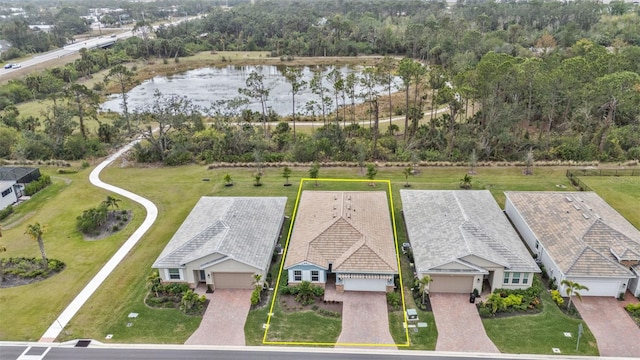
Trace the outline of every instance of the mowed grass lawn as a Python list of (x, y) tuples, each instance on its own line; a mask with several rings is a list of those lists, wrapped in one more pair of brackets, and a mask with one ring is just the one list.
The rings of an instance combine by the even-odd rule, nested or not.
[[(552, 300), (548, 291), (542, 291), (543, 312), (535, 315), (527, 315), (512, 317), (482, 320), (488, 336), (502, 353), (541, 354), (554, 355), (552, 348), (559, 348), (562, 355), (585, 355), (594, 356), (599, 354), (594, 336), (582, 320), (568, 317), (562, 313)], [(581, 338), (578, 352), (576, 348), (579, 323), (583, 323), (584, 331)], [(571, 333), (572, 337), (564, 337), (565, 332)]]
[(7, 250), (1, 257), (40, 257), (39, 249), (36, 241), (24, 234), (28, 225), (37, 222), (45, 226), (44, 243), (47, 257), (65, 262), (66, 269), (49, 279), (32, 284), (17, 287), (0, 289), (0, 340), (22, 340), (37, 341), (67, 305), (140, 224), (144, 216), (144, 210), (139, 206), (124, 199), (119, 203), (120, 209), (133, 209), (133, 219), (123, 230), (107, 238), (93, 241), (86, 241), (76, 229), (76, 218), (85, 210), (99, 205), (107, 196), (113, 194), (93, 187), (88, 182), (89, 169), (83, 170), (76, 174), (56, 175), (56, 168), (48, 167), (40, 167), (41, 173), (51, 175), (53, 183), (16, 208), (12, 215), (1, 222), (3, 230), (0, 242)]
[[(151, 272), (150, 266), (201, 196), (288, 196), (287, 215), (292, 214), (300, 177), (308, 177), (308, 167), (293, 168), (291, 179), (293, 186), (283, 187), (282, 168), (265, 168), (261, 187), (253, 187), (255, 168), (230, 168), (210, 170), (203, 166), (123, 168), (119, 161), (103, 172), (103, 180), (147, 197), (159, 207), (159, 216), (154, 226), (74, 318), (59, 339), (94, 338), (103, 341), (106, 334), (113, 334), (113, 342), (183, 343), (199, 324), (200, 318), (181, 315), (178, 311), (170, 310), (148, 309), (142, 302), (146, 293), (146, 278)], [(2, 223), (5, 227), (3, 243), (9, 249), (7, 256), (38, 255), (37, 244), (23, 235), (26, 224), (36, 221), (50, 225), (44, 239), (50, 257), (65, 261), (68, 267), (64, 272), (44, 282), (0, 291), (1, 309), (0, 338), (8, 340), (37, 340), (62, 310), (114, 252), (145, 216), (143, 208), (123, 200), (121, 208), (134, 208), (134, 221), (115, 238), (86, 243), (75, 231), (75, 219), (83, 210), (96, 205), (109, 194), (91, 186), (88, 182), (89, 169), (82, 172), (55, 179), (55, 185), (30, 202), (19, 207), (17, 212)], [(505, 190), (559, 190), (558, 185), (570, 185), (564, 176), (565, 168), (534, 168), (534, 176), (523, 176), (521, 168), (513, 167), (477, 168), (478, 174), (473, 180), (473, 189), (489, 188), (502, 206)], [(409, 178), (412, 189), (456, 189), (467, 168), (439, 168), (421, 167), (418, 174)], [(401, 208), (399, 193), (405, 181), (401, 168), (380, 167), (376, 179), (388, 179), (392, 181), (395, 210), (398, 215)], [(357, 167), (345, 168), (321, 168), (319, 177), (324, 178), (366, 178)], [(223, 178), (229, 172), (236, 186), (225, 188)], [(131, 312), (139, 312), (139, 317), (132, 321), (126, 317)], [(321, 182), (317, 190), (330, 189), (332, 185)], [(10, 227), (17, 218), (24, 223), (20, 226)], [(404, 238), (402, 227), (398, 227), (399, 240)], [(371, 189), (363, 182), (363, 190)], [(132, 322), (132, 327), (126, 327), (127, 322)], [(63, 179), (72, 180), (68, 185)], [(263, 318), (266, 323), (266, 309)]]

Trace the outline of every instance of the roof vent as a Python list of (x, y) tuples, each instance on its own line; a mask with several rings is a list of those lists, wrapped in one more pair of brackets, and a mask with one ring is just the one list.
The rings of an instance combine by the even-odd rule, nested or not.
[(350, 210), (351, 210), (351, 205), (349, 202), (347, 205), (347, 209)]
[(590, 219), (589, 215), (585, 213), (583, 213), (582, 216), (586, 219)]
[(347, 218), (351, 218), (351, 214), (349, 211), (347, 214)]
[(351, 200), (351, 196), (350, 193), (347, 197), (348, 200)]
[(335, 212), (333, 212), (333, 217), (334, 219), (337, 215), (337, 213)]
[(576, 200), (580, 202), (584, 202), (582, 198), (578, 197), (576, 197)]
[(336, 196), (338, 195), (334, 195), (334, 200), (337, 200), (338, 197)]
[(333, 206), (334, 211), (335, 210), (337, 209), (337, 205), (335, 203)]
[(571, 197), (570, 196), (566, 196), (565, 198), (567, 202), (572, 202), (573, 201)]
[(580, 206), (578, 204), (574, 204), (573, 207), (577, 210), (581, 210)]

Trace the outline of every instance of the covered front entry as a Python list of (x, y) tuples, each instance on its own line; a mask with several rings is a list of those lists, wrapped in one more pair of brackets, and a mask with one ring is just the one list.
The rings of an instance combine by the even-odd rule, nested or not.
[(253, 289), (254, 286), (253, 273), (231, 273), (213, 272), (213, 289)]
[(474, 276), (464, 275), (431, 275), (432, 281), (429, 286), (429, 293), (469, 293), (473, 291), (473, 282)]

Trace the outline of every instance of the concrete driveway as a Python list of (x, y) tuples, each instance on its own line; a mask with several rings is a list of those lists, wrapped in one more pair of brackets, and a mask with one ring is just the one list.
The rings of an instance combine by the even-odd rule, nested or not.
[(470, 303), (468, 294), (438, 293), (429, 295), (438, 332), (438, 336), (435, 351), (477, 352), (488, 353), (499, 353), (499, 351), (489, 338), (486, 333), (475, 305)]
[[(341, 296), (343, 302), (342, 325), (342, 330), (337, 342), (349, 346), (357, 346), (357, 344), (395, 344), (389, 331), (389, 326), (386, 297), (386, 293), (368, 292), (346, 292)], [(390, 349), (395, 347), (380, 346), (381, 348)]]
[(629, 316), (622, 307), (622, 303), (612, 297), (590, 297), (584, 296), (581, 301), (575, 298), (574, 303), (580, 314), (596, 338), (600, 356), (619, 357), (640, 357), (640, 329)]
[(252, 290), (226, 289), (220, 289), (211, 294), (206, 295), (210, 301), (199, 327), (184, 344), (190, 345), (224, 345), (245, 346), (244, 326), (251, 305), (250, 301)]

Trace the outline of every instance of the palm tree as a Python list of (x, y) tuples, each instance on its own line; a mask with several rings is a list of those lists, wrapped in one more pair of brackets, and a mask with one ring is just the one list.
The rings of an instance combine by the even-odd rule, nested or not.
[(424, 305), (425, 301), (425, 296), (428, 292), (428, 286), (433, 280), (431, 276), (429, 275), (423, 275), (423, 277), (422, 278), (418, 280), (419, 290), (422, 295), (422, 302)]
[(460, 187), (464, 189), (470, 189), (472, 186), (472, 176), (468, 175), (470, 174), (465, 174), (463, 178), (460, 181)]
[(566, 279), (565, 279), (561, 281), (561, 285), (565, 285), (565, 290), (569, 300), (567, 303), (567, 309), (570, 309), (572, 301), (572, 297), (575, 295), (576, 296), (581, 300), (581, 295), (578, 291), (585, 290), (589, 291), (589, 288), (576, 282)]
[(262, 274), (259, 274), (257, 273), (253, 275), (253, 283), (258, 293), (258, 297), (260, 303), (261, 300), (261, 293), (262, 287), (263, 285), (261, 281), (262, 279)]
[(159, 286), (161, 283), (161, 279), (159, 275), (158, 271), (154, 270), (147, 278), (147, 283), (150, 289), (154, 292), (156, 297), (159, 297), (158, 292)]
[(30, 237), (38, 242), (39, 247), (42, 257), (42, 267), (47, 269), (48, 263), (44, 245), (43, 241), (42, 236), (45, 232), (45, 227), (36, 222), (35, 224), (29, 224), (25, 233), (29, 235)]
[(119, 208), (118, 204), (121, 200), (116, 198), (109, 195), (102, 203), (105, 207), (110, 208), (114, 208), (118, 209)]
[[(4, 269), (2, 265), (0, 263), (0, 282), (4, 281)], [(0, 245), (0, 253), (6, 252), (7, 251), (6, 247)], [(1, 233), (1, 226), (0, 229), (0, 237), (2, 236)]]
[(408, 177), (413, 174), (413, 169), (412, 167), (408, 167), (403, 170), (403, 174), (405, 177), (406, 182), (405, 187), (410, 187), (408, 180)]

